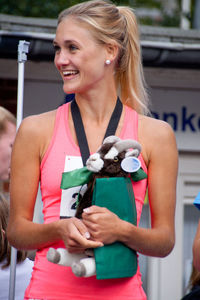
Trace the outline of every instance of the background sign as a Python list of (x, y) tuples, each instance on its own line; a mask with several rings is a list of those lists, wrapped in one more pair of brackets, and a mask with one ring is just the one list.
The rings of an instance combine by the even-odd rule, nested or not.
[(151, 96), (152, 102), (152, 113), (153, 117), (167, 121), (172, 127), (175, 133), (177, 141), (178, 149), (181, 150), (200, 151), (200, 90), (183, 90), (175, 89), (171, 90), (165, 89), (154, 89)]

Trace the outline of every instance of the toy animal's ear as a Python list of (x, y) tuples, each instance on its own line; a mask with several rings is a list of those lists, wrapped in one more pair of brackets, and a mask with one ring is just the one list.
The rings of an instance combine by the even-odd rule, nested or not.
[(132, 140), (128, 139), (127, 140), (123, 140), (116, 143), (114, 146), (118, 151), (120, 154), (123, 151), (130, 149), (131, 149), (131, 148), (140, 152), (141, 150), (141, 146), (136, 140)]
[(133, 156), (129, 157), (126, 157), (123, 159), (121, 163), (121, 167), (125, 172), (130, 173), (136, 172), (140, 169), (141, 165), (141, 163), (138, 158), (137, 158)]
[(109, 136), (104, 139), (103, 144), (110, 143), (115, 143), (121, 140), (119, 137), (112, 135), (113, 136)]
[(137, 149), (135, 149), (133, 150), (127, 151), (125, 155), (125, 157), (131, 157), (129, 156), (134, 157), (138, 157), (140, 153), (141, 152)]
[(132, 151), (138, 151), (140, 154), (141, 150), (141, 146), (137, 141), (129, 139), (125, 140), (121, 140), (115, 143), (105, 156), (105, 159), (112, 159), (120, 153), (124, 151), (129, 151), (127, 150), (131, 148), (135, 150)]
[(119, 141), (120, 141), (122, 140), (118, 137), (113, 135), (111, 136), (109, 136), (105, 138), (102, 144), (97, 150), (96, 152), (100, 152), (101, 149), (103, 145), (108, 144), (114, 144)]

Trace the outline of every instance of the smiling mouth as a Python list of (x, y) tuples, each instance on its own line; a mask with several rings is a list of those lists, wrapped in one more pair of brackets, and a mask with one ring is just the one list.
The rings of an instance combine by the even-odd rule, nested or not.
[(76, 75), (80, 72), (77, 70), (67, 70), (62, 72), (63, 76), (69, 77), (75, 75)]

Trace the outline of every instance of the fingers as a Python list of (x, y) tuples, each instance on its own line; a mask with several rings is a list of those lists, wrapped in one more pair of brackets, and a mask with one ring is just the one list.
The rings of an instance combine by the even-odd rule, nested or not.
[(74, 218), (73, 217), (70, 221), (68, 238), (66, 242), (68, 251), (69, 249), (73, 249), (77, 251), (78, 251), (81, 249), (92, 248), (96, 248), (104, 246), (102, 242), (89, 240), (90, 236), (90, 233), (89, 233), (87, 228), (80, 219)]
[(95, 213), (103, 213), (107, 210), (106, 208), (93, 205), (94, 206), (91, 206), (87, 208), (84, 209), (83, 212), (89, 215)]
[(89, 240), (80, 234), (78, 234), (74, 236), (73, 239), (75, 240), (76, 244), (80, 245), (83, 248), (95, 248), (102, 247), (103, 245), (103, 243), (102, 242)]
[(81, 235), (87, 239), (91, 238), (90, 237), (90, 233), (88, 231), (87, 227), (85, 225), (80, 219), (74, 218), (74, 223), (78, 231), (79, 231)]
[(92, 249), (102, 247), (105, 245), (102, 243), (97, 242), (93, 241), (90, 241), (92, 242), (87, 245), (89, 246), (81, 247), (76, 247), (78, 246), (70, 247), (66, 247), (68, 251), (68, 252), (73, 253), (85, 253), (87, 255), (91, 256)]
[(85, 225), (90, 233), (92, 239), (96, 241), (100, 241), (106, 244), (112, 243), (118, 239), (120, 224), (120, 220), (118, 216), (106, 208), (104, 207), (92, 206), (90, 207), (84, 210), (84, 211), (82, 215), (82, 220)]

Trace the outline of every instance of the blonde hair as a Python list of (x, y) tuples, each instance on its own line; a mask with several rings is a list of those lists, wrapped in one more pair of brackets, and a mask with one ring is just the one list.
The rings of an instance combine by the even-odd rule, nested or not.
[[(3, 262), (3, 264), (1, 268), (3, 269), (9, 266), (11, 261), (11, 247), (8, 241), (6, 234), (7, 227), (8, 223), (9, 215), (9, 203), (2, 193), (0, 193), (0, 262)], [(27, 256), (27, 252), (19, 250), (17, 252), (17, 263), (24, 261)]]
[(0, 107), (0, 136), (4, 133), (6, 132), (7, 126), (7, 122), (12, 122), (10, 123), (16, 124), (16, 119), (14, 115), (9, 111), (3, 107), (1, 105)]
[(61, 12), (58, 18), (58, 24), (65, 18), (70, 16), (81, 22), (87, 25), (98, 43), (103, 44), (115, 43), (118, 47), (119, 51), (117, 64), (116, 65), (115, 76), (117, 87), (120, 92), (120, 96), (123, 103), (131, 107), (140, 113), (145, 114), (149, 113), (148, 106), (148, 96), (146, 90), (146, 86), (144, 78), (141, 56), (140, 42), (137, 21), (133, 9), (125, 6), (117, 6), (110, 1), (102, 0), (92, 0), (75, 5)]

